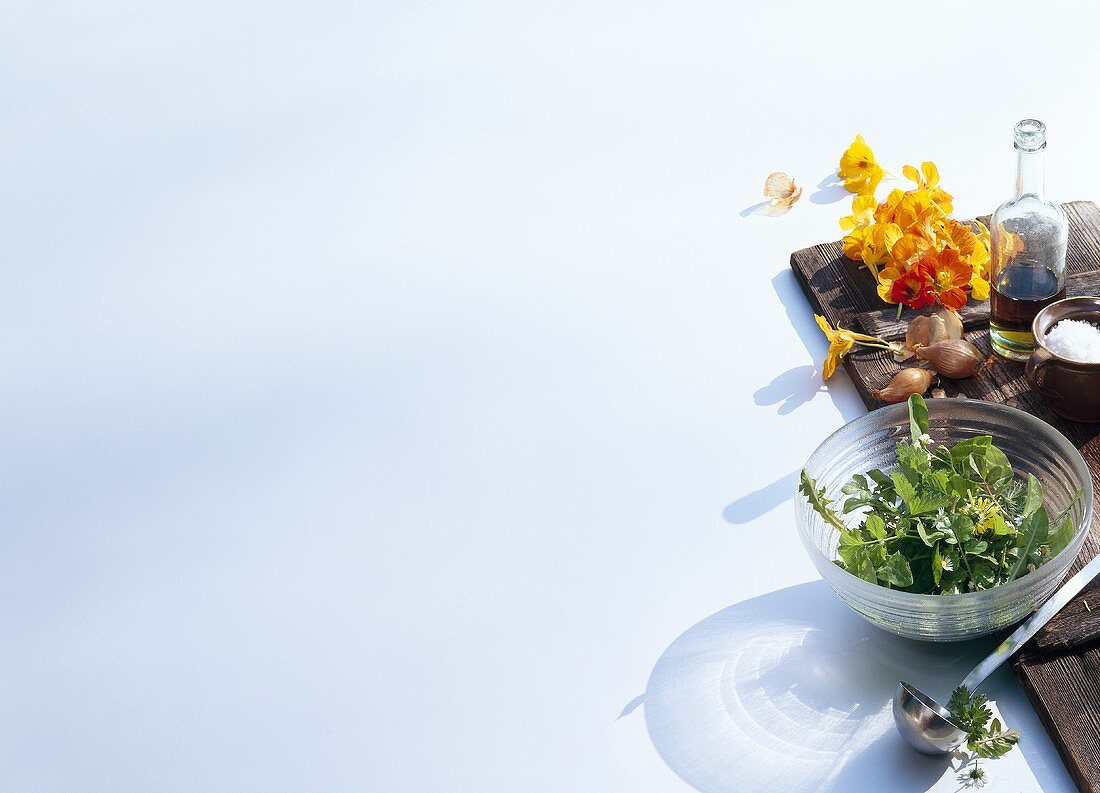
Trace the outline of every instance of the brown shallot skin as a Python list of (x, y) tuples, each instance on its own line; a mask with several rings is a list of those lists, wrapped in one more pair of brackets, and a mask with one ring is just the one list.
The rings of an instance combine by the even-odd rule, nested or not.
[(975, 345), (964, 339), (944, 339), (928, 346), (918, 348), (915, 352), (917, 357), (930, 363), (940, 375), (952, 379), (960, 379), (972, 376), (979, 370), (984, 361), (984, 357)]
[(893, 404), (905, 401), (913, 394), (923, 394), (931, 385), (933, 374), (930, 370), (914, 367), (903, 369), (895, 375), (884, 389), (872, 391), (872, 396), (888, 404)]

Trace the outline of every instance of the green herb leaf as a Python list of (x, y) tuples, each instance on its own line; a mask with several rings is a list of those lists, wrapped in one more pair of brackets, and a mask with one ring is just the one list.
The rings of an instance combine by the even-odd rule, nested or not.
[(1038, 508), (1042, 506), (1043, 492), (1042, 486), (1036, 477), (1029, 473), (1027, 479), (1027, 492), (1021, 515), (1025, 518), (1035, 512)]
[(899, 471), (894, 471), (891, 475), (895, 491), (907, 508), (916, 500), (916, 491), (914, 486), (904, 474)]
[(891, 585), (902, 588), (912, 585), (914, 580), (909, 561), (900, 552), (896, 552), (887, 557), (886, 563), (879, 573)]
[(887, 530), (884, 520), (877, 514), (872, 513), (867, 518), (864, 524), (864, 528), (876, 539), (886, 539), (887, 535)]
[(1064, 519), (1057, 528), (1049, 533), (1047, 543), (1049, 547), (1049, 552), (1051, 556), (1056, 555), (1066, 548), (1072, 540), (1074, 532), (1074, 525), (1069, 515), (1066, 515)]
[(842, 532), (847, 530), (846, 526), (831, 508), (831, 501), (825, 498), (824, 489), (817, 489), (814, 480), (809, 477), (805, 470), (802, 470), (799, 490), (808, 500), (812, 507), (816, 511), (829, 523)]
[(921, 436), (928, 433), (928, 411), (927, 406), (922, 396), (918, 394), (914, 394), (909, 397), (908, 403), (910, 422), (911, 437), (914, 444), (918, 443)]
[(1019, 551), (1019, 555), (1015, 562), (1009, 569), (1006, 580), (1011, 581), (1027, 572), (1026, 567), (1032, 553), (1037, 552), (1040, 545), (1047, 540), (1048, 528), (1048, 516), (1046, 510), (1042, 507), (1024, 518), (1016, 538), (1016, 546)]

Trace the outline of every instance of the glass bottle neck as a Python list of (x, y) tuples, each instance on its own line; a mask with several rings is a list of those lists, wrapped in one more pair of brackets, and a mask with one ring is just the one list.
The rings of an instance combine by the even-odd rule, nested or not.
[(1015, 192), (1017, 200), (1026, 195), (1032, 195), (1040, 198), (1044, 198), (1045, 189), (1043, 163), (1043, 149), (1036, 151), (1017, 150), (1017, 171)]

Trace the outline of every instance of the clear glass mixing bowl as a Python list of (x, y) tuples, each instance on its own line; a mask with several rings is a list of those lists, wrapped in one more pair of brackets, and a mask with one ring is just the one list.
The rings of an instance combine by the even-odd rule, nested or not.
[[(955, 595), (924, 595), (889, 589), (868, 582), (836, 566), (838, 533), (815, 512), (801, 493), (796, 493), (796, 520), (801, 541), (817, 569), (842, 600), (872, 623), (901, 636), (930, 641), (955, 641), (984, 635), (1009, 626), (1024, 617), (1052, 594), (1077, 556), (1090, 526), (1093, 502), (1092, 477), (1080, 453), (1061, 433), (1037, 417), (1004, 405), (976, 400), (944, 398), (928, 400), (929, 433), (937, 445), (954, 443), (976, 435), (990, 435), (1007, 456), (1018, 475), (1034, 474), (1044, 486), (1044, 504), (1052, 515), (1064, 509), (1080, 488), (1083, 496), (1069, 509), (1076, 531), (1068, 547), (1033, 572), (1004, 585), (987, 590)], [(854, 475), (877, 467), (886, 470), (896, 467), (895, 445), (909, 437), (908, 408), (904, 403), (879, 409), (853, 421), (827, 438), (810, 457), (804, 468), (829, 499), (844, 501), (840, 489)], [(856, 515), (847, 516), (855, 524)]]

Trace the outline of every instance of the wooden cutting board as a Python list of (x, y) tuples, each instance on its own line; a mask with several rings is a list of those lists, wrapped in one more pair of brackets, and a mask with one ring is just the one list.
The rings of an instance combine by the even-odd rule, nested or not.
[[(1100, 793), (1100, 579), (1056, 615), (1010, 662), (1081, 792)], [(872, 275), (857, 262), (845, 258), (839, 241), (797, 251), (791, 255), (791, 266), (814, 312), (825, 316), (830, 323), (888, 339), (903, 338), (906, 325), (916, 312), (905, 309), (900, 322), (895, 320), (896, 307), (886, 305), (878, 297)], [(1023, 364), (997, 358), (974, 377), (959, 381), (941, 381), (949, 397), (960, 396), (1008, 404), (1033, 414), (1056, 426), (1081, 452), (1093, 474), (1096, 498), (1100, 500), (1100, 425), (1071, 422), (1054, 414), (1024, 378)], [(1100, 207), (1091, 202), (1075, 202), (1064, 205), (1069, 221), (1067, 260), (1067, 296), (1100, 295)], [(884, 386), (899, 368), (887, 352), (857, 349), (843, 364), (869, 409), (883, 406), (870, 392)], [(969, 302), (962, 312), (966, 338), (989, 354), (988, 302)], [(1091, 529), (1072, 572), (1100, 553), (1100, 503), (1095, 503)]]

